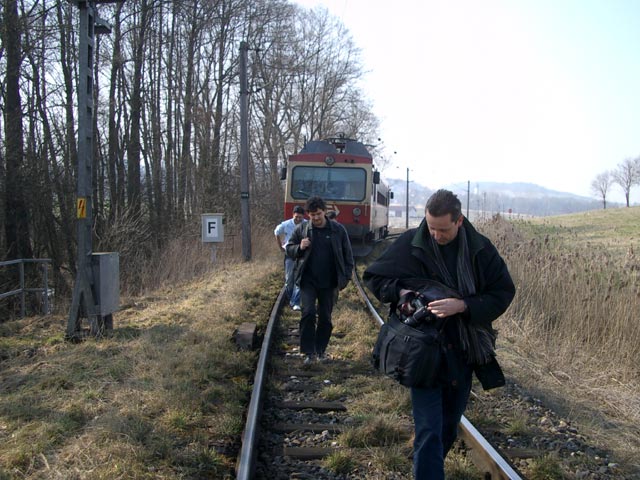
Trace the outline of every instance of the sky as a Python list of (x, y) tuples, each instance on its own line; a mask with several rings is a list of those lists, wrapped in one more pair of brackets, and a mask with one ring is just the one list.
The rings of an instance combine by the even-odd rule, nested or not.
[[(392, 162), (382, 173), (389, 178), (405, 178), (408, 167), (410, 179), (432, 188), (454, 185), (462, 191), (481, 182), (529, 182), (554, 190), (596, 198), (590, 183), (599, 174), (616, 168), (624, 159), (640, 157), (640, 0), (295, 0), (305, 7), (325, 7), (345, 24), (361, 54), (366, 75), (361, 83), (381, 123), (380, 137)], [(621, 187), (613, 186), (607, 199), (611, 201), (624, 201)], [(640, 186), (631, 190), (631, 203), (640, 201)]]

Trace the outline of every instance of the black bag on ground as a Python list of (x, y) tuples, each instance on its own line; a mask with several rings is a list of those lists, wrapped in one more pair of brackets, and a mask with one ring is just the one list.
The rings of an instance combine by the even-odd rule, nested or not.
[(407, 387), (429, 387), (435, 384), (437, 380), (442, 359), (444, 340), (443, 334), (435, 325), (427, 323), (421, 324), (418, 329), (401, 322), (394, 313), (381, 328), (373, 352), (373, 364), (376, 369)]

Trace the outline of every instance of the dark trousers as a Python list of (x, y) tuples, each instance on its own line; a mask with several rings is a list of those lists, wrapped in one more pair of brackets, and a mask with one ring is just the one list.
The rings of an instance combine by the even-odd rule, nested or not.
[(466, 407), (472, 385), (472, 370), (467, 365), (462, 380), (456, 389), (450, 386), (438, 386), (431, 388), (411, 388), (411, 396), (415, 430), (413, 467), (414, 465), (414, 479), (419, 480), (444, 480), (444, 459), (451, 448), (457, 436), (458, 424)]
[(307, 355), (320, 354), (324, 353), (329, 342), (332, 330), (331, 316), (334, 303), (335, 288), (318, 288), (309, 284), (302, 284), (300, 288), (301, 305), (302, 311), (299, 329), (300, 335), (300, 348), (301, 352)]

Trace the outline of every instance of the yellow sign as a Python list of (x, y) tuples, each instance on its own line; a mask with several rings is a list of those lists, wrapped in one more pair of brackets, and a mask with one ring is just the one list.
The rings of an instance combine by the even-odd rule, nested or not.
[(77, 217), (78, 219), (82, 219), (86, 218), (87, 214), (86, 209), (86, 198), (84, 197), (78, 197), (77, 200)]

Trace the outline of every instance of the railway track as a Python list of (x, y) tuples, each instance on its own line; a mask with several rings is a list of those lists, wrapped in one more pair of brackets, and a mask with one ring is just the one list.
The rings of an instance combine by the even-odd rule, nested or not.
[[(298, 351), (298, 314), (282, 308), (285, 294), (281, 292), (273, 308), (264, 337), (255, 376), (254, 387), (237, 465), (237, 479), (287, 479), (344, 480), (367, 479), (402, 480), (412, 478), (410, 457), (413, 428), (408, 397), (405, 389), (376, 373), (370, 365), (370, 354), (377, 329), (382, 320), (366, 296), (356, 275), (352, 286), (343, 291), (334, 311), (334, 332), (328, 350), (332, 361), (304, 367)], [(473, 389), (466, 413), (460, 424), (460, 440), (447, 458), (447, 477), (455, 480), (506, 479), (560, 479), (617, 480), (638, 478), (632, 469), (611, 460), (611, 453), (595, 444), (568, 420), (508, 378), (506, 387), (488, 392)], [(344, 325), (344, 318), (357, 317), (353, 323)]]
[[(496, 450), (480, 433), (464, 415), (460, 421), (459, 432), (460, 439), (465, 443), (471, 451), (477, 468), (483, 473), (485, 479), (500, 480), (519, 480), (521, 477), (505, 458), (503, 458)], [(354, 276), (354, 283), (376, 323), (381, 327), (384, 321), (368, 298), (356, 273)]]
[[(376, 374), (368, 363), (348, 361), (342, 358), (331, 358), (328, 362), (303, 365), (298, 349), (297, 325), (300, 316), (283, 309), (284, 292), (281, 292), (272, 311), (261, 349), (238, 462), (237, 479), (341, 479), (364, 478), (405, 479), (412, 478), (408, 459), (412, 428), (410, 416), (394, 417), (390, 424), (374, 426), (366, 441), (357, 441), (357, 434), (348, 434), (362, 428), (367, 419), (350, 411), (353, 403), (343, 385), (360, 377), (366, 378)], [(473, 478), (516, 480), (522, 478), (514, 469), (464, 417), (459, 428), (466, 449), (471, 452), (477, 471)], [(355, 274), (354, 283), (372, 318), (379, 326), (382, 322)], [(393, 460), (381, 459), (386, 453), (376, 453), (377, 447), (394, 452), (405, 460), (396, 470), (385, 465)]]

